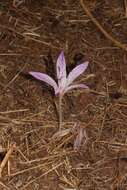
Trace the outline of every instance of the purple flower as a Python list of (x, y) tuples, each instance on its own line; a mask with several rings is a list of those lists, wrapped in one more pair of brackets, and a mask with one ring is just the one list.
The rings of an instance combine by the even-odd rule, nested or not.
[(88, 62), (85, 62), (77, 66), (70, 72), (68, 76), (67, 77), (66, 68), (66, 64), (64, 55), (63, 51), (62, 51), (59, 56), (57, 60), (56, 69), (57, 77), (58, 81), (58, 85), (55, 80), (48, 75), (43, 73), (38, 72), (34, 72), (32, 71), (28, 73), (37, 79), (41, 81), (45, 82), (54, 88), (55, 94), (56, 96), (57, 94), (61, 96), (63, 95), (70, 90), (77, 88), (82, 88), (89, 89), (87, 88), (89, 87), (84, 84), (73, 84), (74, 80), (86, 70), (88, 66)]

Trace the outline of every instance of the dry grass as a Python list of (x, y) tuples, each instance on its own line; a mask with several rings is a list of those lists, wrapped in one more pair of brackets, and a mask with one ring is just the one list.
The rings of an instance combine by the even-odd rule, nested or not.
[[(47, 190), (89, 190), (94, 189), (105, 190), (126, 189), (127, 171), (126, 165), (127, 157), (127, 141), (126, 137), (127, 131), (126, 127), (127, 119), (127, 72), (125, 48), (119, 49), (125, 47), (126, 41), (126, 1), (122, 4), (118, 1), (87, 1), (87, 10), (85, 13), (79, 1), (65, 1), (61, 2), (48, 0), (47, 2), (37, 1), (24, 1), (18, 6), (13, 5), (19, 1), (3, 1), (0, 4), (0, 30), (0, 92), (0, 155), (1, 163), (6, 157), (9, 144), (16, 143), (16, 149), (9, 156), (2, 170), (2, 177), (0, 183), (0, 189), (15, 190), (24, 190), (28, 189)], [(68, 70), (71, 70), (74, 65), (78, 62), (82, 62), (84, 58), (90, 62), (87, 76), (82, 76), (81, 80), (90, 86), (91, 92), (88, 94), (81, 91), (75, 91), (65, 96), (63, 103), (63, 113), (64, 121), (62, 134), (58, 134), (58, 115), (56, 107), (57, 100), (53, 97), (52, 93), (48, 87), (33, 80), (26, 74), (31, 70), (36, 70), (44, 72), (48, 72), (52, 76), (55, 61), (62, 48), (65, 52), (68, 63)], [(79, 132), (73, 127), (77, 125), (84, 130), (84, 137), (80, 147), (75, 151), (74, 146)], [(113, 39), (119, 39), (119, 44), (106, 35), (113, 35)], [(103, 37), (104, 33), (96, 22), (101, 24), (106, 33)]]

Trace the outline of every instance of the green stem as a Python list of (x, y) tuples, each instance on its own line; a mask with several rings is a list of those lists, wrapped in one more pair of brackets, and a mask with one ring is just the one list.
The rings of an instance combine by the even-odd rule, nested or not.
[(59, 97), (59, 130), (61, 130), (62, 126), (62, 100), (63, 96), (61, 94)]

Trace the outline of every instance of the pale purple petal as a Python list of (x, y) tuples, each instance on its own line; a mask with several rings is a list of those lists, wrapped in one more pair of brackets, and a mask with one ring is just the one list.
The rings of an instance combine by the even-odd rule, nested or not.
[(88, 141), (89, 138), (88, 138), (85, 128), (84, 128), (80, 126), (76, 126), (78, 127), (77, 130), (77, 134), (76, 138), (74, 142), (74, 150), (76, 151), (80, 149), (81, 145), (86, 145)]
[(76, 88), (78, 88), (89, 89), (89, 87), (87, 85), (83, 84), (77, 84), (73, 85), (68, 86), (70, 87), (65, 88), (64, 93), (65, 93)]
[(75, 67), (69, 74), (67, 78), (67, 85), (69, 85), (79, 76), (86, 70), (88, 66), (88, 62), (84, 62), (86, 63), (83, 63)]
[(64, 55), (63, 51), (62, 51), (59, 56), (57, 60), (56, 71), (57, 69), (57, 78), (60, 79), (63, 77), (66, 77), (66, 64)]
[(33, 76), (35, 78), (41, 81), (45, 82), (50, 85), (54, 88), (55, 94), (59, 93), (58, 92), (58, 87), (56, 82), (48, 75), (43, 73), (37, 72), (31, 72), (33, 71), (29, 72), (29, 74)]
[(57, 60), (56, 68), (57, 72), (57, 76), (59, 89), (61, 89), (61, 90), (65, 88), (66, 84), (66, 64), (64, 55), (63, 51), (62, 51), (59, 56)]
[(84, 128), (80, 127), (79, 126), (78, 133), (74, 142), (74, 150), (79, 150), (80, 146), (81, 148), (82, 141), (84, 137)]

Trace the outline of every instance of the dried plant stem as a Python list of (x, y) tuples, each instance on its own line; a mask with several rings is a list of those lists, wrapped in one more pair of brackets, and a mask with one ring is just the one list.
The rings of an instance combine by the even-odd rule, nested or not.
[(63, 96), (61, 94), (59, 97), (59, 130), (61, 130), (62, 126), (62, 100)]
[(43, 177), (47, 175), (53, 171), (55, 170), (56, 172), (56, 169), (60, 167), (60, 166), (64, 164), (64, 162), (59, 163), (58, 165), (54, 166), (50, 169), (49, 169), (44, 173), (43, 173), (39, 176), (35, 178), (30, 181), (19, 190), (23, 190), (26, 189), (29, 185), (33, 183), (37, 180), (42, 178)]
[(92, 21), (99, 29), (104, 35), (104, 36), (112, 42), (118, 47), (126, 51), (127, 51), (127, 45), (125, 44), (123, 44), (108, 33), (102, 26), (98, 21), (91, 13), (88, 8), (87, 9), (86, 2), (84, 0), (80, 0), (81, 5), (85, 12), (89, 17)]
[(14, 142), (13, 146), (12, 144), (5, 156), (3, 160), (0, 165), (0, 179), (2, 176), (2, 172), (11, 155), (12, 153), (16, 148), (16, 144)]
[(125, 12), (125, 16), (127, 19), (127, 0), (124, 0)]

